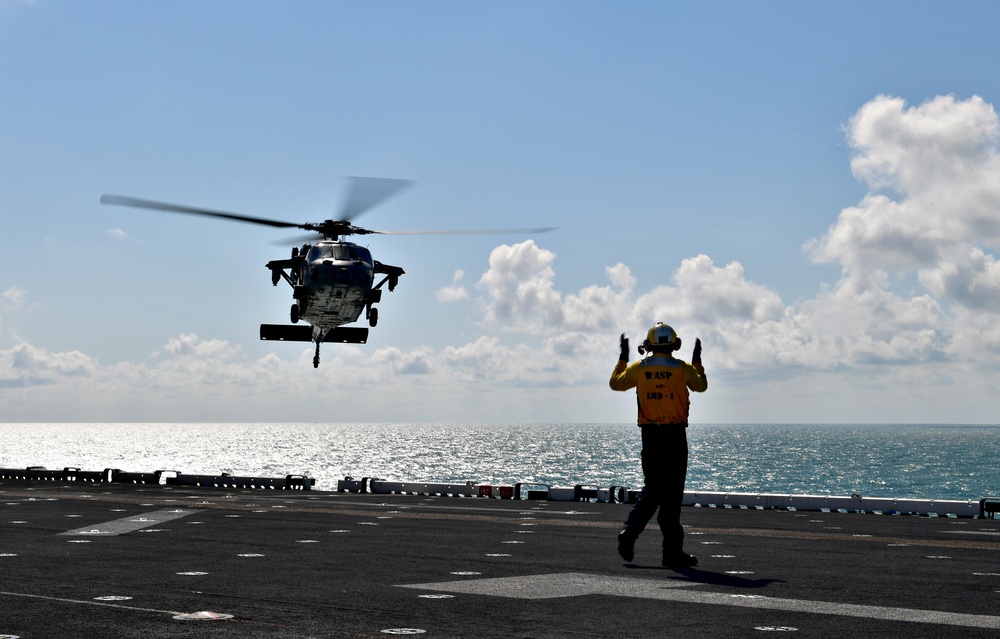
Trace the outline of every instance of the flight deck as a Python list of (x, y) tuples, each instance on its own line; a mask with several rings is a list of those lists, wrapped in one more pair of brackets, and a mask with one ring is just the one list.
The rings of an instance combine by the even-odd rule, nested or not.
[(699, 556), (699, 566), (685, 570), (660, 567), (659, 532), (653, 525), (639, 538), (634, 562), (626, 563), (616, 554), (616, 534), (630, 506), (621, 503), (332, 492), (0, 479), (0, 637), (186, 637), (295, 638), (417, 636), (430, 638), (727, 637), (767, 636), (776, 632), (815, 637), (996, 637), (1000, 628), (1000, 521), (990, 518), (867, 514), (779, 509), (683, 508), (687, 551)]

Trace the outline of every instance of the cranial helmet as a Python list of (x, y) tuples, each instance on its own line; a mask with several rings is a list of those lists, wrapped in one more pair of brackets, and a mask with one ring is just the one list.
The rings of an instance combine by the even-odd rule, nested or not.
[(668, 351), (672, 352), (678, 350), (681, 345), (681, 341), (672, 327), (661, 322), (648, 330), (645, 347), (650, 350)]

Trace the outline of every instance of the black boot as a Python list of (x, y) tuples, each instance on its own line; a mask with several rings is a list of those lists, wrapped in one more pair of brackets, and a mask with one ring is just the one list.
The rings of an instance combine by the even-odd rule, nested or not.
[(618, 534), (618, 554), (627, 562), (631, 562), (634, 557), (634, 549), (635, 537), (629, 534), (625, 531), (623, 531)]
[(698, 564), (698, 560), (696, 556), (688, 554), (682, 551), (678, 551), (671, 553), (665, 553), (663, 557), (662, 566), (665, 567), (690, 567)]

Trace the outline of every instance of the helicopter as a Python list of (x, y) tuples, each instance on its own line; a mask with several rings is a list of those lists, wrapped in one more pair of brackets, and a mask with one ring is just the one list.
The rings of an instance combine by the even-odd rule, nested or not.
[(337, 218), (315, 223), (296, 223), (112, 194), (101, 195), (100, 203), (219, 218), (279, 228), (299, 228), (310, 232), (301, 247), (293, 247), (289, 258), (268, 261), (265, 265), (270, 271), (273, 287), (284, 281), (292, 288), (293, 301), (289, 313), (290, 324), (260, 324), (260, 340), (273, 341), (314, 342), (313, 367), (318, 368), (320, 361), (320, 344), (325, 343), (367, 343), (369, 327), (344, 326), (356, 322), (362, 314), (370, 327), (375, 328), (379, 318), (377, 304), (382, 301), (383, 285), (392, 293), (405, 271), (400, 267), (386, 264), (374, 259), (368, 248), (341, 238), (352, 235), (386, 234), (407, 235), (450, 234), (534, 233), (551, 231), (555, 227), (458, 231), (377, 231), (353, 225), (352, 220), (410, 185), (411, 181), (387, 178), (350, 177), (348, 194)]

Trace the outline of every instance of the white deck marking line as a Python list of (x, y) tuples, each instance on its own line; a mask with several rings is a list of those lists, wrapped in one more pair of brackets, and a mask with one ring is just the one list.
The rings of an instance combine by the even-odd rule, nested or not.
[(0, 596), (5, 596), (40, 599), (43, 600), (105, 607), (151, 613), (175, 615), (182, 614), (178, 612), (132, 606), (94, 601), (72, 599), (24, 593), (20, 593), (4, 591), (0, 591)]
[(948, 534), (969, 535), (1000, 536), (1000, 532), (996, 531), (983, 531), (961, 530), (947, 530), (943, 531)]
[(61, 533), (58, 535), (87, 536), (115, 536), (147, 528), (193, 514), (201, 511), (193, 510), (171, 509), (139, 514), (107, 522), (85, 526), (80, 528)]
[(749, 598), (737, 595), (693, 590), (683, 587), (705, 585), (692, 582), (662, 582), (645, 579), (592, 575), (581, 573), (561, 573), (555, 574), (400, 585), (400, 587), (456, 593), (527, 599), (543, 599), (597, 594), (681, 602), (842, 616), (889, 621), (898, 621), (993, 629), (1000, 629), (1000, 617), (993, 616), (902, 608), (756, 596)]

